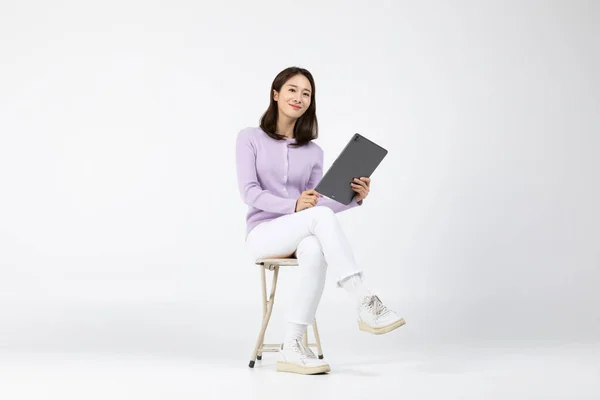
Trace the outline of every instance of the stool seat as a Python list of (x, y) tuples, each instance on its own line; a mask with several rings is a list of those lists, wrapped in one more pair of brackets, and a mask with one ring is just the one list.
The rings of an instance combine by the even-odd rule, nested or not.
[(298, 266), (298, 259), (290, 257), (285, 258), (260, 258), (255, 261), (256, 265), (261, 265), (268, 269), (272, 271), (275, 267), (284, 266)]

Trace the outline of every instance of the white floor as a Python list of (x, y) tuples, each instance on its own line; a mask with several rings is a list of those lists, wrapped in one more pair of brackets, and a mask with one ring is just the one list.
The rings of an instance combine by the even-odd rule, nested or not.
[(0, 399), (234, 399), (515, 399), (600, 399), (599, 348), (578, 347), (541, 349), (512, 352), (488, 349), (430, 354), (413, 354), (393, 357), (353, 358), (337, 358), (329, 375), (303, 376), (275, 372), (273, 355), (267, 356), (253, 370), (248, 368), (243, 357), (238, 360), (181, 359), (162, 357), (95, 354), (4, 354), (0, 362)]
[[(37, 399), (111, 399), (423, 399), (596, 399), (600, 399), (600, 343), (594, 341), (558, 340), (540, 340), (520, 331), (511, 336), (507, 331), (495, 338), (487, 331), (461, 341), (457, 330), (444, 332), (427, 328), (427, 321), (412, 316), (404, 327), (388, 335), (374, 336), (359, 332), (348, 309), (329, 304), (322, 307), (320, 328), (325, 354), (333, 369), (329, 375), (305, 376), (275, 372), (276, 354), (267, 353), (253, 370), (247, 366), (259, 324), (254, 304), (234, 320), (231, 312), (217, 314), (181, 304), (104, 305), (52, 306), (34, 309), (22, 306), (19, 313), (11, 313), (4, 308), (0, 321), (0, 400)], [(268, 338), (271, 343), (279, 336), (280, 314), (274, 316)], [(441, 340), (444, 334), (454, 332), (449, 340)]]

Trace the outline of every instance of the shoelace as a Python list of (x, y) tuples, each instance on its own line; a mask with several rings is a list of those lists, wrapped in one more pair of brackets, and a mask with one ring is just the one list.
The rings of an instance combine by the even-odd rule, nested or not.
[(294, 342), (290, 344), (293, 351), (298, 352), (303, 356), (309, 358), (316, 358), (316, 356), (312, 351), (311, 349), (304, 345), (304, 343), (297, 340), (294, 340)]
[(371, 296), (363, 303), (365, 304), (367, 309), (377, 316), (382, 316), (386, 315), (389, 311), (389, 310), (381, 301), (378, 297), (379, 296), (373, 295), (375, 296)]

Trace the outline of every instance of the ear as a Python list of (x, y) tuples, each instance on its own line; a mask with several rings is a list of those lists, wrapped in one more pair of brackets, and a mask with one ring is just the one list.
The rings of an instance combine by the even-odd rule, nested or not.
[(273, 90), (273, 97), (274, 101), (278, 101), (278, 92), (275, 90)]

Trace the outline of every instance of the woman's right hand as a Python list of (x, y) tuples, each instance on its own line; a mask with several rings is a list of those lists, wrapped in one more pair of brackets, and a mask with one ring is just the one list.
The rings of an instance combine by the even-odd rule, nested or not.
[(321, 195), (313, 189), (302, 192), (296, 203), (296, 212), (312, 207), (314, 207), (317, 203), (318, 199)]

